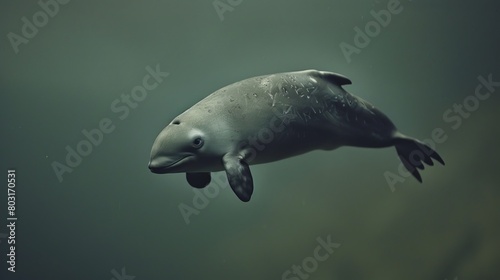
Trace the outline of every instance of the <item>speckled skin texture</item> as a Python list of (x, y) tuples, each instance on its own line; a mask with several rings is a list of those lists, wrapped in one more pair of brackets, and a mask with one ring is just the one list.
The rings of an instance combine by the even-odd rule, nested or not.
[[(254, 190), (248, 165), (276, 161), (317, 149), (330, 150), (343, 146), (350, 146), (380, 148), (395, 145), (400, 156), (408, 161), (411, 153), (420, 143), (399, 133), (391, 121), (381, 112), (368, 102), (345, 91), (342, 86), (351, 83), (349, 79), (335, 73), (312, 70), (284, 73), (251, 78), (229, 85), (214, 92), (175, 118), (160, 134), (155, 141), (151, 154), (150, 169), (156, 173), (168, 173), (187, 172), (188, 182), (195, 187), (204, 187), (211, 181), (208, 172), (227, 170), (230, 184), (250, 184), (248, 191)], [(405, 166), (420, 180), (420, 176), (415, 168), (421, 168), (421, 161), (432, 164), (430, 156), (440, 157), (429, 147), (429, 153)], [(202, 146), (194, 148), (192, 142), (203, 141)], [(237, 195), (245, 201), (251, 197)], [(236, 186), (231, 185), (237, 194)], [(246, 193), (240, 189), (240, 194)]]

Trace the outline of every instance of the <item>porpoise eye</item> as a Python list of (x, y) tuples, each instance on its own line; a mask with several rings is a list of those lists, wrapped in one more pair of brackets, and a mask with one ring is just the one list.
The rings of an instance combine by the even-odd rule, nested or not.
[(194, 148), (198, 149), (202, 147), (204, 143), (203, 139), (199, 137), (198, 137), (193, 140), (192, 145)]

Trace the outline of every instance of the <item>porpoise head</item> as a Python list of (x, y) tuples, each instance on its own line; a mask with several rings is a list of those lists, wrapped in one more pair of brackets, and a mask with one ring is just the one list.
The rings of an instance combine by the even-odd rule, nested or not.
[(149, 169), (154, 173), (160, 174), (169, 173), (176, 173), (209, 169), (214, 163), (213, 155), (209, 152), (210, 150), (209, 136), (200, 129), (178, 119), (175, 119), (161, 131), (154, 142), (151, 152), (149, 164)]

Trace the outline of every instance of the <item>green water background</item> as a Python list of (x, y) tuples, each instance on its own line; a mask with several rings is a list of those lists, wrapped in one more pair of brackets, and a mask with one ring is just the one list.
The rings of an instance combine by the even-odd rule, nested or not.
[[(245, 0), (219, 18), (212, 1), (189, 1), (71, 1), (60, 8), (27, 44), (21, 44), (16, 54), (6, 34), (21, 34), (22, 17), (30, 18), (42, 8), (34, 1), (3, 3), (0, 13), (0, 71), (1, 173), (15, 167), (17, 176), (16, 274), (6, 272), (7, 239), (0, 239), (1, 279), (113, 279), (123, 268), (137, 280), (180, 279), (282, 279), (282, 273), (311, 256), (320, 236), (342, 245), (311, 274), (309, 279), (500, 279), (500, 219), (498, 89), (454, 130), (442, 114), (474, 93), (480, 75), (500, 81), (498, 15), (500, 9), (497, 1), (401, 1), (402, 11), (348, 63), (339, 46), (343, 41), (352, 45), (356, 27), (364, 28), (373, 18), (370, 12), (387, 8), (387, 1), (353, 1)], [(391, 189), (383, 175), (387, 171), (397, 174), (399, 160), (394, 150), (344, 148), (331, 152), (315, 152), (280, 162), (252, 167), (256, 191), (250, 203), (241, 203), (227, 187), (186, 224), (178, 208), (181, 203), (192, 206), (194, 193), (181, 174), (159, 176), (147, 170), (150, 148), (157, 134), (171, 119), (213, 91), (228, 84), (251, 76), (313, 68), (343, 73), (354, 82), (346, 89), (368, 100), (388, 115), (403, 132), (421, 139), (430, 138), (434, 128), (443, 128), (448, 139), (436, 147), (448, 165), (428, 168), (423, 173), (424, 185), (409, 177)], [(59, 183), (51, 165), (55, 160), (64, 164), (67, 145), (74, 147), (84, 138), (80, 130), (97, 128), (101, 119), (110, 118), (116, 128)], [(171, 74), (122, 120), (109, 107), (115, 100), (142, 82), (147, 66), (157, 66)], [(0, 190), (2, 234), (6, 232), (7, 183)]]

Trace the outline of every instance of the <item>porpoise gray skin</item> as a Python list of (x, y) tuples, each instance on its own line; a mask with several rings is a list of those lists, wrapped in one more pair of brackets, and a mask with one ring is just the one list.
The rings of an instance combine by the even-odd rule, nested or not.
[(344, 146), (379, 148), (394, 146), (406, 169), (421, 182), (421, 177), (417, 169), (424, 169), (423, 162), (433, 166), (432, 158), (444, 164), (438, 153), (422, 142), (399, 133), (389, 118), (368, 102), (345, 91), (342, 86), (352, 84), (348, 78), (335, 73), (313, 70), (282, 73), (251, 78), (229, 85), (214, 92), (178, 116), (160, 132), (153, 144), (149, 168), (153, 173), (186, 173), (187, 183), (196, 188), (204, 188), (211, 182), (210, 172), (225, 170), (231, 187), (241, 201), (249, 201), (253, 192), (253, 182), (249, 165), (271, 162), (302, 154), (316, 149), (331, 150)]

